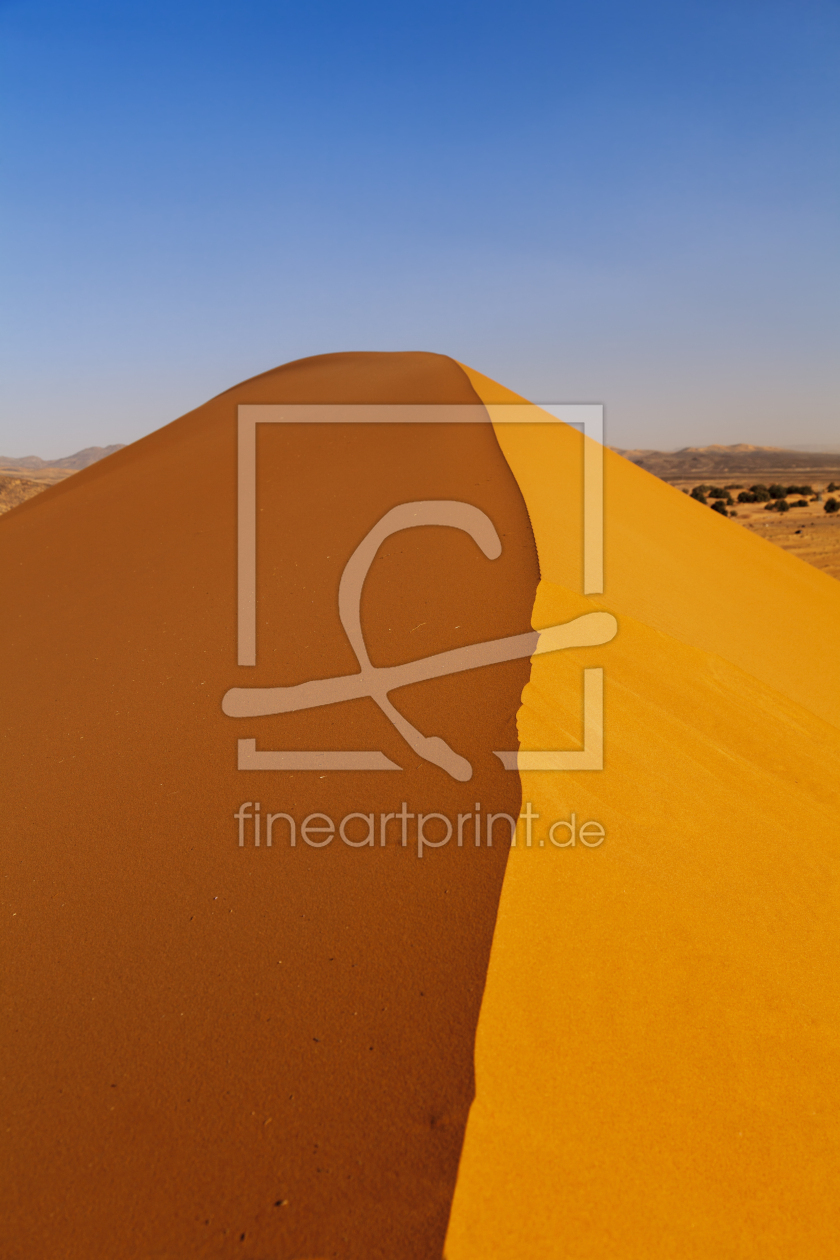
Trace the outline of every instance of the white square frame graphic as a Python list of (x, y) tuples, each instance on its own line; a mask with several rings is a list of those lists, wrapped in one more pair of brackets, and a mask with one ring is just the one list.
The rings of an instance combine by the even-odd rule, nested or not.
[[(603, 532), (603, 465), (604, 407), (600, 404), (503, 404), (242, 404), (238, 406), (237, 479), (237, 664), (244, 667), (256, 666), (257, 536), (256, 486), (257, 482), (256, 437), (258, 424), (435, 423), (500, 423), (563, 423), (583, 432), (583, 594), (603, 594), (604, 579)], [(583, 670), (583, 750), (495, 751), (506, 770), (599, 770), (603, 768), (603, 668)], [(238, 766), (239, 770), (401, 770), (380, 752), (259, 751), (255, 739), (238, 739)], [(555, 649), (535, 636), (534, 655)]]

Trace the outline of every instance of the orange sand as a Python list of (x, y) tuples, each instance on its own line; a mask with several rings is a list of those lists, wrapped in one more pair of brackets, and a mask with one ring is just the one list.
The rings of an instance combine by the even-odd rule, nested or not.
[[(230, 686), (288, 683), (357, 669), (337, 614), (337, 583), (346, 558), (368, 530), (393, 504), (417, 498), (465, 498), (488, 511), (504, 541), (503, 555), (491, 564), (464, 534), (429, 527), (394, 536), (381, 547), (361, 605), (373, 661), (382, 665), (528, 629), (538, 571), (525, 507), (489, 424), (456, 426), (275, 426), (259, 434), (259, 666), (238, 670), (235, 640), (236, 405), (245, 402), (478, 402), (461, 368), (440, 355), (334, 355), (290, 365), (242, 385), (8, 513), (0, 522), (0, 559), (6, 612), (2, 622), (4, 918), (8, 939), (4, 956), (2, 1250), (4, 1260), (139, 1260), (420, 1257), (440, 1255), (473, 1084), (473, 1042), (507, 848), (444, 848), (419, 858), (391, 832), (386, 848), (290, 848), (278, 822), (273, 848), (238, 847), (234, 813), (247, 799), (296, 816), (410, 810), (518, 812), (519, 776), (504, 771), (491, 749), (516, 747), (515, 713), (529, 670), (528, 659), (404, 688), (394, 700), (423, 732), (441, 735), (476, 767), (473, 781), (460, 784), (413, 754), (370, 700), (238, 724), (222, 714), (221, 697)], [(401, 774), (243, 773), (236, 770), (236, 737), (257, 735), (260, 748), (379, 748), (406, 771)]]
[[(607, 451), (606, 468), (606, 585), (604, 597), (582, 598), (577, 570), (579, 513), (566, 511), (565, 474), (554, 469), (579, 467), (581, 438), (569, 431), (531, 427), (505, 431), (496, 423), (500, 441), (526, 498), (540, 555), (543, 578), (533, 616), (537, 627), (597, 607), (617, 615), (620, 633), (610, 646), (536, 657), (518, 720), (523, 748), (573, 747), (580, 734), (580, 671), (595, 664), (605, 669), (605, 767), (602, 773), (522, 774), (524, 799), (545, 819), (598, 819), (607, 833), (601, 848), (557, 847), (519, 842), (508, 864), (477, 1039), (477, 1098), (471, 1112), (447, 1240), (448, 1260), (542, 1257), (827, 1259), (836, 1255), (840, 1236), (840, 837), (840, 682), (837, 653), (840, 593), (837, 583)], [(504, 401), (500, 387), (469, 372), (485, 400)]]

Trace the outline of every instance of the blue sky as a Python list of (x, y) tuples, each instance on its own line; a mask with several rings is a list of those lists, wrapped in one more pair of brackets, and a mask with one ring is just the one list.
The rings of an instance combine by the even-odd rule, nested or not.
[(840, 443), (838, 160), (840, 7), (835, 0), (735, 0), (545, 3), (369, 3), (147, 0), (0, 0), (3, 162), (1, 454), (59, 456), (87, 445), (133, 440), (250, 375), (300, 356), (350, 349), (427, 349), (454, 355), (538, 401), (604, 401), (611, 445), (672, 447), (711, 442)]

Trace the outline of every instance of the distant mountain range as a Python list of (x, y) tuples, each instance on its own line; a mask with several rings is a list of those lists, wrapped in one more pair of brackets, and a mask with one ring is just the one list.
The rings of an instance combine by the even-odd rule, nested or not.
[(840, 470), (840, 447), (837, 452), (749, 445), (741, 443), (729, 446), (711, 445), (700, 447), (686, 447), (676, 451), (667, 452), (645, 449), (616, 449), (618, 453), (657, 476), (669, 480), (730, 474), (762, 474), (766, 476), (776, 472), (808, 471), (814, 473), (828, 473)]
[(32, 471), (41, 472), (48, 468), (64, 469), (70, 471), (78, 471), (123, 448), (124, 444), (118, 444), (105, 447), (88, 447), (69, 456), (53, 460), (45, 460), (35, 455), (18, 458), (0, 456), (0, 469), (21, 472)]
[[(613, 448), (621, 455), (661, 478), (675, 480), (699, 476), (721, 476), (725, 474), (765, 474), (800, 471), (833, 473), (840, 470), (840, 446), (820, 451), (810, 447), (787, 448), (740, 443), (732, 445), (689, 446), (670, 452), (647, 449), (631, 449)], [(124, 444), (117, 444), (104, 447), (89, 447), (63, 458), (47, 460), (35, 455), (18, 458), (0, 456), (0, 474), (10, 474), (29, 479), (44, 486), (60, 480), (122, 449)]]
[(0, 456), (0, 515), (58, 482), (123, 448), (124, 443), (105, 447), (90, 447), (63, 458), (51, 461), (33, 455), (17, 458)]

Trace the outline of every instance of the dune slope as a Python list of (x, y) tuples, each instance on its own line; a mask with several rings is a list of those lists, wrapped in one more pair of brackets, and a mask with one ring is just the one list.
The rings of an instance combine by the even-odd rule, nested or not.
[[(3, 711), (4, 1015), (2, 1020), (5, 1172), (0, 1182), (3, 1254), (8, 1260), (220, 1257), (423, 1257), (440, 1254), (474, 1082), (472, 1045), (508, 846), (429, 849), (420, 860), (392, 820), (381, 848), (378, 815), (401, 810), (518, 812), (520, 785), (491, 752), (516, 746), (515, 714), (529, 670), (527, 659), (401, 688), (394, 700), (423, 733), (441, 736), (475, 767), (471, 782), (458, 782), (412, 752), (370, 698), (243, 722), (224, 716), (220, 700), (229, 687), (288, 685), (358, 670), (337, 613), (337, 584), (350, 552), (394, 504), (426, 498), (464, 498), (489, 513), (503, 541), (503, 554), (491, 563), (463, 533), (429, 526), (392, 537), (380, 548), (362, 599), (362, 625), (374, 663), (392, 664), (527, 629), (538, 578), (534, 542), (522, 499), (488, 422), (463, 426), (272, 426), (258, 436), (258, 664), (248, 671), (236, 665), (236, 407), (241, 402), (478, 402), (462, 368), (441, 355), (349, 353), (298, 362), (253, 379), (9, 512), (0, 522), (0, 552), (5, 612), (0, 629)], [(376, 848), (289, 846), (287, 822), (276, 822), (273, 847), (255, 847), (252, 822), (240, 849), (234, 813), (248, 800), (301, 821), (318, 810), (336, 821), (351, 812), (376, 813)], [(378, 749), (404, 770), (402, 774), (237, 771), (237, 737), (256, 738), (259, 749)], [(365, 820), (356, 819), (347, 835), (364, 838)]]
[[(840, 693), (837, 646), (840, 588), (835, 581), (683, 496), (613, 453), (606, 452), (605, 542), (606, 582), (603, 596), (579, 595), (580, 511), (569, 469), (579, 468), (582, 439), (567, 429), (505, 426), (492, 404), (513, 400), (502, 387), (470, 371), (527, 501), (543, 573), (533, 620), (540, 627), (597, 607), (617, 615), (619, 634), (609, 646), (536, 657), (518, 720), (525, 750), (580, 747), (582, 669), (601, 666), (605, 681), (605, 760), (602, 772), (521, 772), (524, 799), (540, 817), (527, 848), (523, 828), (509, 860), (477, 1036), (475, 1101), (471, 1111), (446, 1245), (447, 1260), (539, 1257), (827, 1258), (835, 1254), (840, 1233), (840, 907)], [(547, 826), (574, 814), (577, 825), (595, 819), (606, 833), (598, 847), (552, 845)]]

